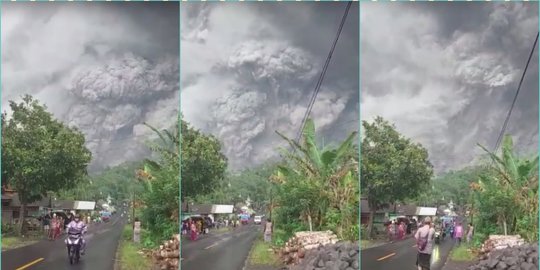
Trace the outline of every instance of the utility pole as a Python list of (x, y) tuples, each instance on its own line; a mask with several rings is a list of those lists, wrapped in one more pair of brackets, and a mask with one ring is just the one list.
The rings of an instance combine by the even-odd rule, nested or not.
[(273, 191), (271, 187), (270, 192), (270, 205), (269, 214), (269, 218), (272, 219), (272, 215), (273, 201)]
[(132, 225), (132, 229), (135, 229), (135, 221), (134, 223), (135, 217), (135, 207), (134, 194), (133, 191), (131, 195), (132, 211), (132, 215), (131, 219)]
[(471, 192), (472, 201), (471, 204), (470, 215), (471, 219), (469, 223), (473, 224), (474, 212), (474, 196)]

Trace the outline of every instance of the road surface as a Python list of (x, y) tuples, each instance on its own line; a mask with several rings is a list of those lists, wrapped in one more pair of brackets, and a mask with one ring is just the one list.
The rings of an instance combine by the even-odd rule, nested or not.
[(67, 255), (67, 249), (64, 243), (65, 237), (61, 237), (55, 241), (44, 240), (33, 245), (23, 247), (2, 252), (1, 270), (45, 270), (56, 269), (61, 270), (65, 269), (90, 270), (100, 269), (107, 270), (112, 270), (114, 266), (116, 251), (122, 232), (123, 227), (125, 223), (125, 218), (121, 218), (119, 213), (111, 218), (110, 222), (90, 225), (88, 232), (86, 236), (87, 242), (87, 247), (86, 254), (82, 257), (78, 265), (70, 265)]
[(196, 241), (182, 239), (181, 254), (182, 259), (181, 264), (181, 270), (188, 270), (209, 269), (230, 270), (242, 270), (254, 241), (261, 232), (262, 228), (261, 225), (245, 225), (239, 227), (235, 230), (230, 232), (211, 234), (203, 236)]
[[(407, 270), (417, 270), (416, 265), (416, 258), (417, 254), (416, 241), (412, 238), (364, 250), (361, 253), (361, 269), (378, 270), (394, 269)], [(453, 241), (451, 238), (447, 238), (439, 244), (435, 244), (432, 256), (431, 270), (441, 270), (447, 258), (449, 253), (453, 246)]]

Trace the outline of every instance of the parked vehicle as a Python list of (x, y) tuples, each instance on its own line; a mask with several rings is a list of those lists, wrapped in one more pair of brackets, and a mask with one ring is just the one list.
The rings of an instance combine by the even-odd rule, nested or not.
[(111, 213), (107, 211), (102, 211), (101, 213), (101, 217), (102, 221), (106, 222), (110, 221)]
[(254, 218), (254, 222), (256, 225), (260, 225), (262, 222), (262, 216), (255, 216)]

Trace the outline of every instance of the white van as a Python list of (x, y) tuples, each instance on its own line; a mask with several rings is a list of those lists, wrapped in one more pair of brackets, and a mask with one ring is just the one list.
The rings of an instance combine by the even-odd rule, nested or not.
[(262, 216), (255, 216), (254, 219), (254, 223), (258, 225), (260, 225), (262, 222)]

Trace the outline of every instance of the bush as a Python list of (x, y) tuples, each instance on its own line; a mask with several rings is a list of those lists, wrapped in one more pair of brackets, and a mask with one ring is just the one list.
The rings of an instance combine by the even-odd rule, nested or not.
[(360, 233), (360, 239), (363, 240), (370, 240), (370, 238), (368, 234), (366, 233), (367, 231), (367, 227), (369, 227), (365, 224), (361, 224), (363, 225), (360, 225), (361, 230)]
[(350, 227), (349, 226), (348, 230), (344, 231), (344, 239), (351, 241), (358, 241), (360, 237), (360, 225), (358, 224), (355, 225)]
[(292, 235), (291, 233), (287, 233), (285, 230), (279, 229), (275, 229), (273, 233), (272, 238), (274, 245), (279, 246), (283, 246), (286, 242)]
[(133, 228), (131, 224), (126, 224), (122, 233), (122, 239), (125, 241), (132, 241), (133, 235)]
[(5, 223), (7, 224), (2, 224), (1, 229), (1, 234), (4, 235), (10, 235), (14, 234), (15, 230), (15, 226), (10, 224)]
[(451, 260), (456, 261), (461, 261), (459, 262), (466, 261), (472, 261), (475, 259), (475, 255), (474, 255), (466, 244), (462, 244), (454, 248), (451, 252), (450, 256)]

